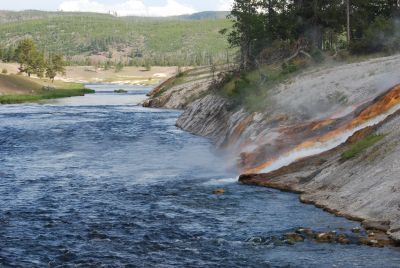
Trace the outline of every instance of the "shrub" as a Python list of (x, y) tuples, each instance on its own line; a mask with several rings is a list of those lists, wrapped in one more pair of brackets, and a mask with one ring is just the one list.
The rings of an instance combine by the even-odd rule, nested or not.
[(297, 71), (298, 69), (297, 65), (296, 65), (292, 62), (288, 62), (287, 64), (286, 62), (282, 64), (282, 74), (287, 75), (285, 74), (289, 74)]
[(177, 69), (177, 75), (176, 75), (179, 79), (179, 77), (183, 77), (184, 75), (184, 73), (181, 66), (178, 66)]
[(117, 65), (116, 63), (115, 70), (116, 74), (117, 73), (122, 71), (124, 67), (124, 66), (120, 61)]
[(2, 69), (2, 74), (7, 74), (8, 72), (9, 71), (5, 68)]
[(149, 62), (148, 62), (144, 65), (145, 71), (151, 71), (151, 67), (152, 68)]
[(324, 59), (324, 55), (322, 51), (318, 49), (313, 49), (310, 54), (314, 61), (318, 63), (319, 63), (323, 62), (325, 58)]

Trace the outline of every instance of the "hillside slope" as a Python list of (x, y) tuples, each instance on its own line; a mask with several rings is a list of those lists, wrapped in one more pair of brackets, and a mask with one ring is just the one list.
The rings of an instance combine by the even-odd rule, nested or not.
[(38, 44), (40, 48), (53, 52), (62, 53), (69, 56), (76, 56), (74, 60), (83, 60), (89, 56), (94, 60), (110, 60), (136, 63), (145, 60), (152, 61), (152, 65), (186, 65), (207, 64), (213, 56), (214, 61), (225, 59), (229, 47), (225, 37), (220, 34), (220, 30), (230, 26), (231, 22), (221, 17), (223, 13), (202, 13), (185, 16), (165, 18), (117, 17), (106, 14), (26, 11), (24, 12), (0, 12), (0, 39), (3, 46), (15, 45), (19, 40), (29, 37), (34, 39)]

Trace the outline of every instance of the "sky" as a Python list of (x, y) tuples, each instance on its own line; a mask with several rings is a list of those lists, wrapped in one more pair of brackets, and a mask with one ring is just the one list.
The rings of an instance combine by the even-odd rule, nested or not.
[(115, 12), (120, 16), (132, 15), (145, 16), (169, 16), (185, 14), (189, 14), (202, 11), (225, 11), (230, 10), (233, 0), (0, 0), (0, 10), (23, 10), (30, 9), (52, 11), (60, 10), (67, 11), (84, 11), (106, 13), (110, 11)]

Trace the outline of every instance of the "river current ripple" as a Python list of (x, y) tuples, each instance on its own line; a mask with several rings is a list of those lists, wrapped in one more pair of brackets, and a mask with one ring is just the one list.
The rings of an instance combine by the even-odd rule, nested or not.
[[(268, 237), (281, 235), (298, 227), (311, 227), (316, 230), (349, 229), (359, 224), (329, 214), (313, 207), (300, 204), (296, 195), (263, 188), (241, 186), (236, 183), (235, 174), (229, 172), (223, 156), (219, 156), (208, 141), (177, 129), (174, 125), (180, 111), (145, 109), (134, 105), (143, 99), (149, 88), (125, 86), (92, 85), (97, 94), (37, 104), (9, 105), (0, 106), (0, 267), (7, 267), (395, 267), (400, 267), (400, 252), (389, 248), (379, 249), (353, 245), (319, 244), (309, 241), (292, 246), (268, 244)], [(116, 94), (111, 91), (117, 88), (127, 88), (130, 94)], [(226, 195), (213, 195), (212, 191), (217, 188), (226, 188)]]

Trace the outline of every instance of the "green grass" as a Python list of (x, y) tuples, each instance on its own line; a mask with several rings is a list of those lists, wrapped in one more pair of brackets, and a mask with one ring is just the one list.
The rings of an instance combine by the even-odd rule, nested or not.
[(14, 94), (0, 95), (0, 104), (9, 104), (29, 102), (36, 102), (42, 100), (77, 96), (81, 96), (85, 94), (94, 93), (94, 90), (86, 89), (84, 85), (79, 83), (71, 83), (59, 81), (55, 81), (53, 83), (47, 79), (36, 79), (18, 75), (8, 75), (0, 74), (0, 85), (3, 85), (6, 89), (19, 91), (21, 94)]
[(0, 104), (13, 104), (29, 102), (37, 102), (41, 100), (61, 98), (77, 96), (82, 96), (86, 94), (90, 94), (95, 92), (94, 91), (89, 89), (57, 89), (53, 91), (41, 91), (34, 94), (24, 95), (6, 95), (0, 96)]
[[(221, 95), (231, 100), (233, 104), (233, 108), (244, 106), (248, 112), (254, 112), (259, 111), (271, 104), (269, 101), (268, 95), (271, 89), (278, 84), (283, 82), (301, 72), (303, 70), (299, 69), (293, 72), (288, 72), (283, 69), (282, 66), (274, 65), (265, 65), (257, 69), (243, 74), (239, 77), (233, 77), (224, 85), (220, 91)], [(260, 84), (260, 74), (264, 75), (267, 77), (263, 84)]]
[(381, 135), (373, 134), (368, 136), (354, 144), (346, 151), (341, 155), (342, 160), (348, 160), (356, 157), (360, 155), (367, 149), (369, 148), (381, 140), (385, 137), (385, 135)]

